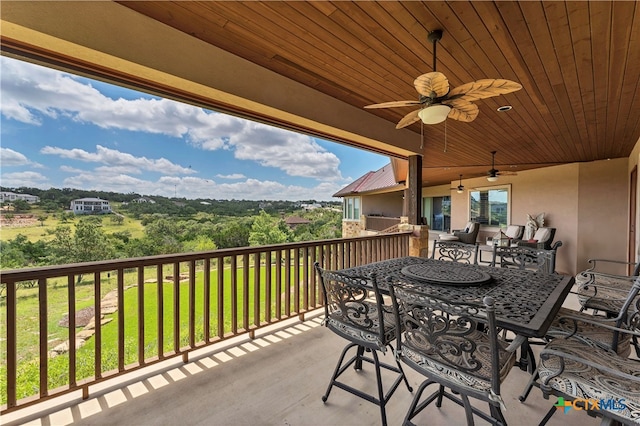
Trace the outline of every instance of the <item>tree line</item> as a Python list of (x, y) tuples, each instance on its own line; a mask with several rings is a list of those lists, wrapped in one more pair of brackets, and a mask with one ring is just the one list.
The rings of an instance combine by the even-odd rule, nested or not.
[[(190, 215), (165, 213), (142, 213), (136, 204), (133, 210), (130, 205), (120, 209), (124, 214), (70, 217), (64, 212), (57, 214), (60, 219), (55, 229), (48, 231), (49, 239), (33, 241), (21, 234), (9, 241), (0, 241), (0, 264), (3, 269), (10, 269), (115, 259), (212, 250), (226, 248), (241, 247), (335, 238), (341, 237), (341, 212), (336, 209), (320, 208), (308, 211), (296, 210), (289, 212), (309, 220), (309, 224), (301, 224), (292, 229), (285, 223), (285, 213), (270, 214), (264, 209), (253, 215), (228, 216), (199, 212)], [(117, 230), (126, 217), (140, 221), (144, 227), (144, 236), (135, 239), (124, 225), (121, 231)], [(116, 232), (106, 233), (103, 227), (104, 221), (111, 221), (111, 225), (115, 225)]]
[[(0, 187), (0, 191), (6, 191), (34, 195), (40, 198), (39, 207), (48, 213), (68, 210), (72, 200), (80, 198), (100, 198), (108, 201), (119, 210), (125, 210), (135, 217), (137, 215), (160, 213), (175, 216), (189, 217), (198, 213), (207, 213), (225, 216), (251, 216), (256, 215), (262, 210), (270, 214), (285, 213), (290, 213), (298, 209), (303, 204), (315, 204), (315, 200), (298, 201), (276, 200), (231, 200), (209, 199), (189, 199), (177, 197), (147, 196), (132, 192), (126, 194), (102, 191), (91, 191), (68, 188), (51, 188), (46, 190), (28, 187), (12, 188)], [(30, 209), (29, 204), (21, 200), (17, 200), (12, 203), (26, 211)], [(322, 206), (340, 208), (341, 203), (336, 201), (322, 202)], [(137, 203), (133, 201), (145, 197), (155, 202), (149, 202)]]

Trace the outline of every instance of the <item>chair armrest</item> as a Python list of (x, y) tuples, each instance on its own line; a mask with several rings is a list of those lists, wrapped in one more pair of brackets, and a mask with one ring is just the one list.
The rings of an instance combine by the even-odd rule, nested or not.
[[(586, 318), (583, 316), (564, 315), (559, 317), (555, 320), (563, 324), (572, 324), (573, 328), (570, 335), (562, 338), (569, 339), (575, 336), (579, 339), (580, 334), (578, 331), (578, 323), (588, 324), (611, 331), (612, 335), (612, 346), (610, 346), (598, 341), (593, 341), (594, 344), (608, 351), (612, 351), (617, 352), (618, 348), (617, 346), (621, 339), (618, 335), (622, 334), (629, 335), (636, 338), (640, 337), (640, 333), (637, 329), (623, 328), (619, 327), (620, 324), (626, 324), (625, 320), (630, 318), (623, 318), (619, 315), (618, 317), (609, 319), (600, 317)], [(617, 333), (617, 336), (614, 340), (613, 335)]]
[[(596, 269), (598, 263), (603, 264), (623, 265), (630, 266), (635, 266), (634, 274), (630, 276), (638, 276), (640, 268), (638, 264), (634, 262), (630, 262), (611, 259), (594, 258), (587, 260), (592, 266), (585, 271), (594, 272), (599, 272)], [(617, 274), (609, 274), (612, 275), (619, 275)], [(629, 276), (628, 274), (624, 276)]]
[[(622, 378), (628, 381), (640, 383), (640, 377), (638, 376), (628, 374), (617, 369), (579, 356), (552, 349), (544, 348), (540, 354), (540, 358), (541, 362), (548, 360), (552, 357), (558, 357), (560, 362), (556, 364), (557, 371), (546, 377), (541, 384), (541, 390), (545, 393), (549, 393), (548, 382), (553, 378), (561, 374), (564, 370), (565, 364), (564, 360), (567, 359), (596, 369), (607, 373), (613, 376)], [(551, 364), (545, 364), (545, 368), (552, 369)], [(585, 350), (588, 349), (585, 345)]]
[(587, 280), (579, 284), (579, 288), (587, 290), (591, 287), (597, 291), (598, 288), (608, 289), (614, 291), (620, 291), (626, 294), (630, 289), (637, 277), (633, 276), (626, 276), (595, 272), (584, 271), (578, 274), (578, 275), (585, 278)]

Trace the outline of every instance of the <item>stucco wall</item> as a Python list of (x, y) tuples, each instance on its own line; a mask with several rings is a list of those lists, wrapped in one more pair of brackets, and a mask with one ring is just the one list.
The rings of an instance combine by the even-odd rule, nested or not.
[(629, 179), (626, 166), (628, 159), (617, 159), (615, 160), (594, 162), (581, 164), (579, 174), (579, 203), (578, 212), (577, 271), (583, 270), (589, 266), (587, 262), (588, 258), (598, 258), (615, 259), (623, 261), (627, 259), (629, 234), (628, 229), (628, 219)]
[[(501, 176), (495, 186), (511, 184), (511, 223), (525, 225), (528, 214), (545, 213), (545, 226), (557, 228), (554, 241), (563, 240), (563, 246), (558, 250), (557, 271), (573, 275), (586, 268), (587, 260), (594, 257), (625, 260), (627, 256), (628, 223), (628, 189), (627, 158), (587, 163), (577, 163), (519, 172), (517, 176)], [(468, 192), (457, 194), (454, 190), (451, 194), (452, 200), (452, 228), (457, 229), (464, 227), (468, 219)], [(485, 178), (462, 180), (466, 188), (490, 186)], [(497, 228), (486, 228), (480, 239), (494, 232)]]
[(381, 194), (366, 196), (362, 196), (362, 214), (367, 215), (378, 215), (388, 217), (398, 217), (402, 216), (403, 200), (402, 196), (403, 196), (402, 192), (392, 192), (394, 193)]

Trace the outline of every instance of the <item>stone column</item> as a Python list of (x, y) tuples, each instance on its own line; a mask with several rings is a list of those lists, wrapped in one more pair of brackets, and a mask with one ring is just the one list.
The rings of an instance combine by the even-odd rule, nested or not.
[(426, 225), (413, 225), (406, 223), (401, 223), (398, 228), (402, 231), (409, 230), (413, 231), (409, 239), (409, 256), (420, 257), (429, 257), (429, 227)]

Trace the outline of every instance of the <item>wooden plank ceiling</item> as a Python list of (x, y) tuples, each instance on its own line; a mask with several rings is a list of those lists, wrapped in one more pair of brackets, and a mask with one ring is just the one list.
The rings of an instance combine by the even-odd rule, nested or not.
[[(388, 101), (419, 99), (412, 82), (419, 75), (433, 70), (433, 45), (426, 39), (430, 30), (443, 29), (444, 35), (437, 47), (436, 69), (447, 76), (452, 87), (483, 78), (502, 78), (519, 82), (524, 88), (518, 92), (476, 101), (481, 113), (472, 123), (449, 120), (437, 125), (411, 125), (410, 130), (424, 133), (423, 179), (430, 184), (442, 183), (486, 173), (491, 163), (491, 151), (497, 151), (496, 166), (503, 171), (513, 171), (561, 163), (581, 162), (629, 156), (640, 135), (640, 1), (528, 1), (376, 2), (236, 1), (228, 2), (140, 1), (121, 4), (202, 40), (357, 107)], [(412, 107), (368, 110), (395, 125)], [(514, 108), (506, 113), (496, 111), (503, 104)]]

